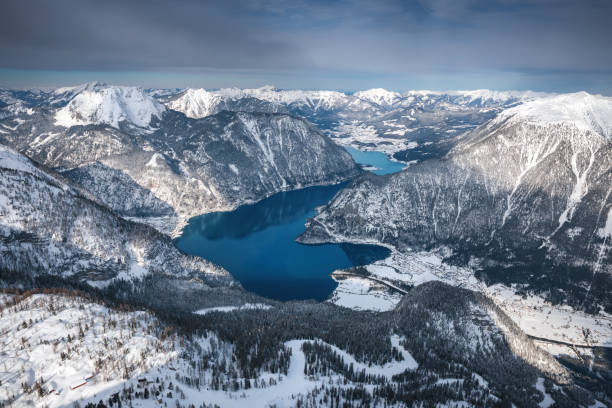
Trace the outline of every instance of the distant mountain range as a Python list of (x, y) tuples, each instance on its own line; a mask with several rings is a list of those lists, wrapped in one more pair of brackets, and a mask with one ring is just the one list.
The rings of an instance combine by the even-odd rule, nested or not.
[[(492, 118), (502, 109), (547, 95), (542, 93), (509, 91), (503, 92), (485, 90), (436, 92), (432, 91), (410, 91), (403, 93), (374, 89), (349, 94), (333, 91), (280, 90), (270, 86), (254, 89), (244, 89), (230, 88), (207, 91), (202, 89), (173, 92), (168, 107), (182, 112), (191, 117), (204, 117), (224, 108), (235, 109), (240, 106), (249, 111), (256, 107), (270, 111), (279, 111), (285, 109), (293, 115), (306, 118), (335, 139), (339, 144), (350, 145), (360, 149), (384, 151), (399, 160), (409, 162), (444, 155), (451, 147), (454, 136), (474, 128)], [(266, 108), (253, 103), (253, 99), (267, 102)]]

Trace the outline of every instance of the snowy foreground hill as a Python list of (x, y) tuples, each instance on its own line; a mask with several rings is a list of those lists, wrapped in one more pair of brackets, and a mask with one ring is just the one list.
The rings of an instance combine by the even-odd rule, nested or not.
[[(2, 350), (0, 354), (0, 402), (14, 406), (86, 406), (90, 405), (147, 407), (160, 406), (210, 406), (237, 407), (246, 406), (420, 406), (431, 403), (447, 406), (496, 406), (513, 403), (517, 406), (549, 406), (555, 402), (561, 406), (603, 406), (592, 394), (572, 384), (567, 371), (545, 352), (539, 349), (495, 306), (481, 297), (448, 286), (427, 284), (412, 292), (393, 313), (378, 315), (354, 312), (323, 305), (317, 307), (321, 328), (331, 319), (339, 323), (348, 317), (363, 320), (366, 324), (354, 323), (355, 334), (371, 336), (348, 338), (340, 332), (317, 331), (316, 327), (287, 325), (282, 334), (256, 321), (265, 313), (273, 313), (279, 324), (287, 324), (311, 306), (282, 305), (271, 309), (244, 308), (190, 315), (192, 329), (172, 324), (168, 314), (163, 321), (146, 311), (138, 311), (126, 306), (115, 307), (102, 303), (94, 296), (76, 291), (58, 290), (18, 294), (6, 293), (0, 297), (0, 325)], [(251, 337), (236, 342), (233, 329)], [(368, 349), (367, 343), (375, 343), (377, 347)]]

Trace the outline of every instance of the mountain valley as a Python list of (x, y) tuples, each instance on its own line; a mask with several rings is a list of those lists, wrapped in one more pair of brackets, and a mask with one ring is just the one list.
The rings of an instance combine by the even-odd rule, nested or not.
[[(483, 91), (411, 91), (400, 93), (378, 89), (356, 92), (281, 90), (271, 87), (252, 89), (152, 89), (91, 83), (79, 86), (46, 90), (0, 90), (0, 343), (0, 406), (98, 407), (107, 406), (321, 406), (602, 407), (611, 405), (612, 289), (612, 98), (585, 93), (559, 94)], [(289, 262), (288, 268), (305, 275), (315, 259), (283, 257), (289, 250), (274, 239), (289, 229), (293, 245), (353, 245), (327, 281), (332, 294), (321, 302), (287, 293), (277, 297), (243, 287), (233, 264), (248, 262), (242, 269), (272, 288), (266, 266)], [(382, 154), (396, 165), (384, 170), (351, 154), (345, 147)], [(259, 240), (248, 247), (225, 247), (213, 241), (239, 237)], [(188, 250), (184, 244), (194, 231), (207, 236)], [(384, 250), (384, 256), (369, 257), (366, 244)], [(307, 198), (326, 189), (323, 202)], [(220, 251), (228, 263), (213, 263)], [(325, 246), (309, 253), (323, 258)]]

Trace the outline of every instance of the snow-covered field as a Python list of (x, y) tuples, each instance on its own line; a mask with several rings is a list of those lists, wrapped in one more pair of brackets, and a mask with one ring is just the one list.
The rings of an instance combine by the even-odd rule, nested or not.
[[(291, 349), (292, 353), (289, 369), (286, 376), (281, 376), (277, 384), (267, 388), (251, 389), (235, 393), (227, 393), (222, 391), (204, 390), (199, 391), (192, 389), (184, 391), (188, 399), (195, 403), (208, 402), (214, 402), (223, 407), (243, 407), (247, 404), (254, 407), (264, 407), (275, 406), (279, 408), (295, 406), (297, 396), (306, 394), (315, 388), (331, 383), (338, 385), (343, 383), (342, 377), (335, 375), (314, 378), (304, 374), (304, 366), (306, 361), (302, 346), (307, 340), (298, 339), (286, 342), (285, 345)], [(348, 365), (352, 364), (358, 372), (364, 368), (367, 374), (385, 376), (389, 378), (393, 375), (418, 368), (418, 364), (406, 350), (399, 344), (401, 340), (398, 336), (391, 336), (392, 346), (398, 348), (404, 357), (403, 361), (395, 361), (382, 366), (364, 364), (359, 362), (351, 355), (332, 345), (332, 349), (345, 360)]]
[[(588, 345), (599, 345), (612, 347), (612, 316), (604, 312), (594, 316), (574, 309), (566, 305), (553, 305), (538, 296), (532, 296), (522, 297), (515, 294), (511, 287), (500, 285), (492, 285), (486, 289), (486, 294), (490, 297), (528, 334), (534, 336), (558, 340), (575, 344)], [(590, 336), (586, 339), (583, 329), (590, 329)]]
[(391, 292), (382, 285), (377, 285), (373, 282), (367, 279), (352, 276), (348, 277), (343, 277), (340, 279), (332, 275), (332, 278), (339, 284), (328, 301), (337, 305), (357, 310), (386, 311), (394, 309), (401, 299), (401, 295), (395, 292)]
[(217, 312), (228, 312), (236, 310), (266, 310), (271, 308), (272, 306), (266, 304), (260, 303), (247, 303), (240, 306), (223, 306), (201, 309), (193, 313), (204, 315), (208, 313)]
[(356, 121), (349, 123), (343, 123), (330, 132), (336, 143), (346, 146), (351, 146), (366, 151), (378, 151), (386, 154), (392, 159), (393, 154), (402, 150), (415, 147), (398, 136), (403, 136), (409, 129), (401, 129), (401, 135), (397, 133), (392, 133), (380, 134), (373, 126)]
[[(156, 322), (149, 314), (142, 312), (118, 312), (94, 303), (83, 302), (80, 298), (37, 294), (22, 301), (14, 307), (5, 307), (0, 316), (0, 382), (0, 401), (15, 400), (15, 406), (27, 406), (30, 400), (39, 406), (46, 405), (53, 407), (66, 406), (74, 401), (82, 399), (94, 399), (101, 394), (106, 394), (124, 382), (122, 375), (135, 378), (140, 374), (154, 367), (166, 364), (178, 355), (173, 339), (161, 340), (151, 333)], [(33, 390), (29, 393), (21, 384), (26, 384)], [(36, 384), (40, 385), (40, 392)]]
[[(400, 282), (417, 285), (434, 280), (438, 280), (453, 285), (481, 292), (488, 296), (499, 306), (529, 335), (583, 345), (591, 345), (612, 346), (612, 316), (603, 312), (595, 316), (576, 310), (566, 305), (552, 305), (539, 296), (521, 297), (510, 287), (499, 284), (488, 287), (483, 283), (475, 278), (471, 269), (467, 267), (450, 266), (442, 262), (442, 257), (435, 253), (400, 253), (394, 250), (389, 257), (364, 267), (371, 275), (390, 282)], [(364, 278), (338, 285), (330, 300), (335, 304), (359, 310), (391, 310), (401, 299), (400, 295), (394, 295), (386, 291), (382, 294), (377, 284)], [(590, 329), (589, 339), (585, 339), (583, 329)], [(565, 348), (554, 348), (550, 349), (561, 353)]]

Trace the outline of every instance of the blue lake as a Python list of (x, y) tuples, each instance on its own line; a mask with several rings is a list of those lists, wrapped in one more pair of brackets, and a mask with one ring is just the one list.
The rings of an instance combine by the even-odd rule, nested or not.
[[(233, 211), (204, 214), (191, 219), (180, 237), (175, 240), (176, 246), (186, 253), (200, 256), (224, 267), (239, 281), (245, 289), (265, 297), (280, 300), (308, 299), (325, 300), (338, 285), (328, 275), (337, 269), (366, 264), (388, 256), (389, 250), (379, 246), (344, 244), (305, 245), (296, 243), (295, 239), (303, 232), (307, 218), (314, 216), (316, 207), (326, 204), (346, 183), (329, 186), (318, 186), (276, 194), (254, 204), (242, 206)], [(356, 162), (390, 170), (375, 156), (375, 160), (363, 161), (355, 157)], [(387, 159), (391, 167), (397, 164)]]
[(356, 163), (366, 166), (371, 166), (376, 168), (376, 170), (372, 170), (373, 173), (380, 175), (388, 174), (397, 172), (401, 170), (405, 167), (405, 164), (392, 161), (383, 153), (379, 152), (365, 151), (361, 151), (350, 146), (345, 148), (351, 155)]

